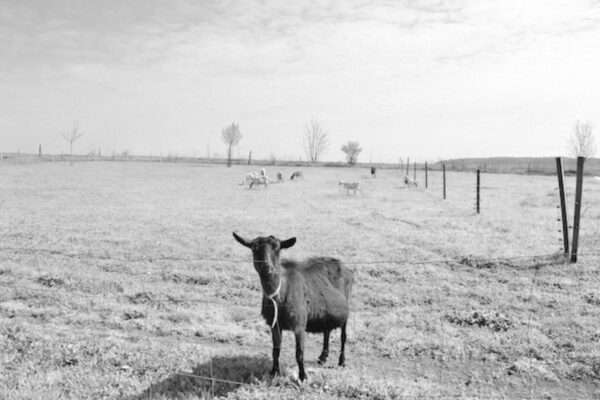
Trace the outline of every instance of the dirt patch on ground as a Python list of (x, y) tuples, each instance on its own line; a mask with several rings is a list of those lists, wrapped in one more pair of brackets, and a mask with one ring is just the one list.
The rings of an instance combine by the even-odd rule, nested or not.
[(600, 295), (593, 293), (588, 293), (584, 295), (583, 296), (583, 300), (587, 303), (591, 305), (598, 306), (600, 306)]
[(597, 381), (600, 377), (600, 357), (589, 355), (585, 356), (577, 357), (574, 361), (569, 367), (569, 370), (567, 374), (567, 378), (577, 381), (586, 381), (591, 379)]
[(123, 313), (123, 319), (126, 320), (139, 319), (144, 318), (147, 316), (145, 314), (141, 312), (136, 310), (131, 310), (133, 311), (127, 311)]
[(38, 283), (44, 286), (49, 287), (55, 287), (64, 285), (64, 280), (60, 278), (57, 278), (49, 276), (41, 276), (35, 281)]
[(135, 294), (127, 296), (127, 297), (129, 301), (130, 302), (134, 304), (154, 304), (158, 302), (158, 300), (151, 293), (147, 292), (139, 292)]
[(210, 284), (211, 280), (207, 277), (195, 276), (191, 276), (183, 274), (175, 273), (164, 273), (161, 278), (165, 281), (170, 281), (176, 283), (181, 283), (193, 285), (199, 285), (204, 286)]
[(512, 328), (513, 324), (507, 317), (499, 313), (494, 313), (486, 314), (476, 311), (469, 315), (446, 315), (444, 319), (454, 324), (461, 326), (468, 326), (485, 327), (490, 329), (495, 332), (504, 332)]
[(529, 257), (500, 258), (496, 259), (484, 259), (472, 256), (467, 256), (459, 259), (458, 264), (478, 269), (494, 269), (502, 267), (517, 269), (537, 269), (542, 267), (565, 263), (564, 255), (562, 253), (558, 254)]

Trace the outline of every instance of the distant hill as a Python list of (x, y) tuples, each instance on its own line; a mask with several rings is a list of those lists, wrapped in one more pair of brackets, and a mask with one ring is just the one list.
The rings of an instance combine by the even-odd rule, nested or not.
[[(454, 171), (472, 171), (479, 168), (482, 172), (501, 173), (530, 174), (538, 174), (551, 175), (556, 173), (556, 165), (554, 157), (491, 157), (489, 158), (471, 158), (451, 159), (438, 162), (431, 165), (431, 169), (442, 169), (442, 163), (446, 163), (446, 169)], [(591, 158), (586, 160), (584, 170), (585, 175), (600, 175), (600, 159), (596, 158)], [(563, 158), (563, 167), (566, 174), (575, 174), (576, 168), (576, 159), (572, 158)]]

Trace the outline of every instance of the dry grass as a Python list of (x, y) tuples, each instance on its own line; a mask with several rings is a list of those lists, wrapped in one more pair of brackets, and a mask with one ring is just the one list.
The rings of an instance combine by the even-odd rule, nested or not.
[[(0, 353), (0, 398), (31, 398), (200, 398), (218, 395), (238, 399), (261, 398), (397, 398), (417, 396), (572, 398), (589, 398), (600, 395), (600, 302), (598, 257), (584, 254), (600, 250), (600, 185), (586, 178), (580, 261), (577, 265), (562, 264), (557, 258), (494, 260), (513, 256), (557, 253), (560, 244), (555, 178), (483, 174), (482, 215), (474, 215), (474, 174), (448, 173), (448, 201), (442, 201), (439, 174), (430, 175), (430, 190), (403, 188), (401, 172), (383, 170), (372, 180), (365, 169), (305, 169), (305, 180), (270, 186), (267, 190), (248, 190), (238, 185), (248, 168), (173, 164), (117, 163), (0, 165)], [(296, 372), (291, 335), (284, 335), (283, 363), (288, 367), (284, 377), (271, 381), (268, 377), (270, 350), (268, 329), (259, 317), (260, 287), (248, 253), (230, 237), (234, 229), (247, 236), (270, 234), (299, 239), (289, 256), (334, 255), (347, 262), (357, 273), (349, 332), (348, 367), (342, 370), (309, 362), (310, 383), (299, 386), (292, 375)], [(350, 197), (338, 191), (338, 180), (361, 180), (362, 194)], [(247, 382), (244, 386), (209, 382), (177, 373), (192, 372), (210, 374), (220, 379)], [(310, 336), (306, 360), (317, 360), (321, 337)], [(451, 262), (390, 262), (391, 260), (455, 260)], [(334, 360), (339, 343), (337, 333), (332, 342)], [(281, 167), (286, 177), (293, 170)]]

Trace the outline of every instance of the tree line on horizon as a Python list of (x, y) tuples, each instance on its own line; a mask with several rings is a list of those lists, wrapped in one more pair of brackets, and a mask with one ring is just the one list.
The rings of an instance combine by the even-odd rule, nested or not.
[[(566, 148), (569, 155), (576, 157), (581, 156), (588, 158), (595, 157), (597, 150), (597, 146), (591, 122), (577, 120), (567, 142)], [(309, 162), (319, 162), (322, 156), (330, 147), (330, 139), (329, 134), (318, 120), (312, 119), (305, 127), (302, 137), (302, 147)], [(238, 145), (242, 138), (239, 123), (233, 122), (222, 130), (221, 135), (227, 151), (227, 166), (231, 167), (233, 148)], [(344, 153), (346, 161), (350, 166), (358, 163), (358, 158), (363, 149), (358, 141), (350, 140), (341, 146), (340, 150)], [(78, 122), (74, 122), (72, 129), (61, 133), (62, 138), (69, 144), (69, 156), (73, 156), (73, 146), (84, 135), (80, 128)], [(38, 155), (42, 157), (42, 144), (38, 145)]]
[[(323, 154), (330, 146), (329, 134), (322, 126), (320, 122), (313, 119), (306, 125), (302, 140), (303, 149), (309, 162), (319, 162)], [(226, 146), (227, 150), (227, 166), (230, 167), (232, 163), (232, 153), (233, 147), (237, 146), (242, 139), (242, 135), (238, 123), (234, 122), (224, 128), (221, 133), (222, 139)], [(358, 156), (363, 150), (358, 141), (349, 141), (341, 147), (341, 151), (345, 154), (346, 160), (348, 164), (353, 165), (358, 161)], [(248, 158), (251, 159), (251, 151)]]
[[(568, 138), (567, 146), (567, 150), (569, 154), (575, 157), (582, 156), (586, 158), (591, 158), (596, 154), (597, 148), (591, 122), (577, 120), (572, 133)], [(303, 149), (309, 162), (318, 162), (323, 154), (330, 147), (329, 135), (323, 128), (320, 122), (313, 119), (306, 125), (303, 137)], [(227, 166), (231, 167), (232, 148), (240, 142), (242, 135), (238, 124), (234, 122), (222, 130), (222, 138), (227, 147)], [(363, 151), (358, 141), (350, 140), (341, 147), (341, 151), (345, 154), (346, 161), (349, 165), (353, 165), (357, 163), (359, 154)]]

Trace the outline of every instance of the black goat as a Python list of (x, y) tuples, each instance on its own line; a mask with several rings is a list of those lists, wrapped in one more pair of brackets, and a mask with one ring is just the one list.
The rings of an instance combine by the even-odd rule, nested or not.
[(282, 330), (294, 331), (296, 341), (296, 359), (299, 370), (299, 380), (306, 379), (303, 357), (306, 332), (324, 334), (323, 348), (318, 363), (325, 363), (328, 356), (330, 332), (337, 327), (341, 328), (341, 349), (338, 365), (345, 366), (345, 357), (346, 327), (349, 314), (349, 300), (353, 279), (353, 272), (344, 266), (336, 258), (320, 257), (310, 258), (300, 263), (289, 260), (280, 261), (279, 252), (296, 244), (296, 237), (281, 241), (273, 236), (259, 237), (249, 241), (233, 233), (234, 238), (241, 244), (252, 250), (254, 266), (259, 275), (263, 291), (262, 309), (261, 313), (265, 320), (271, 327), (273, 346), (273, 367), (271, 373), (274, 375), (279, 373), (279, 359)]
[(302, 171), (295, 171), (291, 174), (290, 179), (290, 180), (299, 179), (299, 178), (303, 178), (303, 174)]

